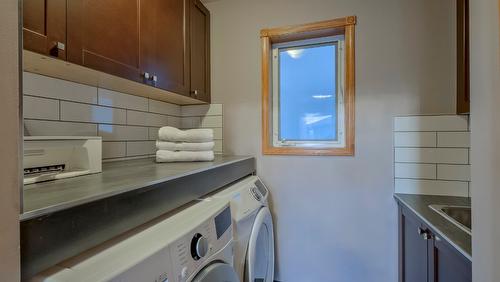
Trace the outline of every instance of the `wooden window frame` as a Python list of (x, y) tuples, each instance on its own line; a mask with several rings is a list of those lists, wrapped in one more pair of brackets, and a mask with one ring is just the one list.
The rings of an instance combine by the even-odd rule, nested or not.
[[(262, 153), (265, 155), (307, 155), (318, 156), (322, 155), (333, 156), (353, 156), (355, 152), (355, 37), (356, 15), (342, 18), (299, 25), (268, 29), (263, 29), (260, 33), (261, 41), (262, 63)], [(317, 148), (295, 147), (277, 147), (273, 146), (271, 138), (272, 134), (272, 83), (271, 49), (273, 43), (278, 43), (331, 36), (335, 35), (344, 35), (345, 45), (345, 64), (344, 117), (345, 147), (339, 148)]]

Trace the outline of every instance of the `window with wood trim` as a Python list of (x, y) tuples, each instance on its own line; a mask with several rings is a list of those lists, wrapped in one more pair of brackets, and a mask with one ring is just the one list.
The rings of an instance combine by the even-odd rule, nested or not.
[(354, 155), (354, 97), (355, 93), (354, 62), (354, 27), (356, 23), (356, 16), (294, 26), (261, 30), (262, 60), (262, 153), (272, 155)]

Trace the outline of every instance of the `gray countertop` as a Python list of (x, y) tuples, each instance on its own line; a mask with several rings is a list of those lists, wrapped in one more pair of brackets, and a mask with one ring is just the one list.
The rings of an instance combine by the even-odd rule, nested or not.
[(468, 259), (471, 260), (472, 249), (471, 244), (471, 236), (461, 229), (447, 220), (436, 212), (429, 208), (429, 205), (433, 204), (448, 205), (459, 205), (470, 206), (470, 198), (462, 197), (439, 196), (425, 195), (399, 194), (394, 194), (395, 199), (413, 212), (424, 222), (444, 239), (447, 241)]
[(216, 156), (215, 160), (211, 162), (160, 163), (155, 163), (153, 158), (130, 160), (104, 163), (102, 173), (39, 183), (25, 186), (23, 196), (23, 213), (19, 219), (25, 220), (66, 209), (144, 187), (183, 177), (252, 158), (244, 156)]

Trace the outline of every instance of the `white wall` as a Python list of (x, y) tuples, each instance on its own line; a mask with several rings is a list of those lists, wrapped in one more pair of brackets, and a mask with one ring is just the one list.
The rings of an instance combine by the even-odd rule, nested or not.
[[(214, 102), (224, 103), (225, 152), (256, 155), (259, 174), (271, 189), (273, 213), (275, 217), (277, 252), (277, 279), (285, 282), (304, 281), (353, 281), (388, 282), (397, 280), (397, 226), (396, 205), (393, 199), (393, 180), (392, 121), (394, 115), (425, 113), (454, 113), (454, 51), (454, 13), (453, 0), (380, 0), (376, 1), (350, 0), (219, 0), (207, 4), (212, 16), (212, 95)], [(261, 130), (260, 29), (342, 17), (357, 14), (356, 40), (356, 157), (313, 157), (261, 156)]]
[(498, 0), (472, 0), (470, 4), (471, 34), (471, 131), (472, 193), (473, 235), (472, 239), (473, 259), (473, 281), (488, 282), (500, 281), (500, 270), (499, 266), (500, 256), (500, 204), (500, 152), (497, 147), (500, 142), (500, 113), (498, 109), (500, 102), (500, 80), (499, 13)]
[(0, 108), (0, 126), (2, 137), (0, 144), (0, 158), (2, 162), (0, 173), (0, 275), (2, 281), (20, 281), (19, 228), (20, 176), (21, 171), (19, 161), (20, 128), (19, 99), (18, 37), (18, 1), (14, 0), (0, 1), (0, 39), (2, 43), (0, 50), (0, 95), (1, 99)]

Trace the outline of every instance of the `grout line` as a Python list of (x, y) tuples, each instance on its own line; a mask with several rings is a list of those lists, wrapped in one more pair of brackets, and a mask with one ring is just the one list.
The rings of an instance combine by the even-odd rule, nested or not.
[(467, 163), (444, 163), (432, 162), (407, 162), (395, 161), (395, 163), (400, 164), (429, 164), (446, 165), (460, 165), (465, 166), (470, 164)]
[(431, 147), (427, 146), (423, 147), (407, 146), (397, 146), (396, 149), (400, 148), (405, 149), (439, 149), (468, 149), (471, 147)]
[(407, 115), (403, 115), (399, 116), (399, 115), (393, 117), (396, 118), (413, 117), (431, 116), (441, 117), (446, 116), (455, 116), (460, 117), (465, 116), (469, 116), (469, 114), (461, 114), (459, 115), (450, 113), (448, 114), (419, 114)]
[(420, 178), (402, 177), (395, 177), (395, 179), (408, 180), (419, 180), (430, 181), (434, 181), (439, 182), (437, 181), (446, 182), (455, 182), (466, 183), (470, 183), (470, 181), (460, 180), (441, 179), (438, 178), (434, 179), (424, 178)]
[(56, 100), (58, 101), (59, 115), (59, 121), (63, 120), (62, 119), (62, 108), (61, 104), (62, 104), (60, 100)]
[(172, 114), (159, 113), (147, 111), (128, 108), (112, 106), (98, 104), (94, 103), (90, 103), (65, 99), (49, 97), (27, 94), (22, 94), (26, 96), (27, 96), (40, 98), (52, 100), (58, 100), (60, 101), (86, 105), (103, 107), (108, 108), (123, 110), (130, 110), (144, 113), (148, 113), (161, 115), (175, 117), (183, 117)]
[(471, 131), (467, 129), (464, 130), (395, 130), (392, 132), (397, 133), (424, 133), (435, 132), (454, 133), (467, 133)]
[(435, 177), (437, 180), (438, 176), (438, 164), (435, 164)]

